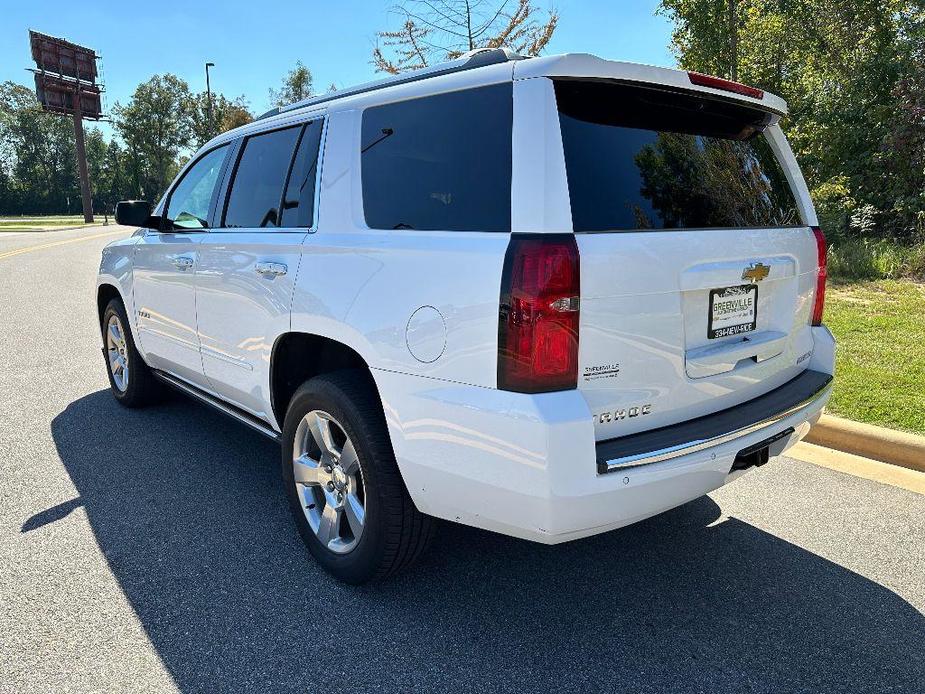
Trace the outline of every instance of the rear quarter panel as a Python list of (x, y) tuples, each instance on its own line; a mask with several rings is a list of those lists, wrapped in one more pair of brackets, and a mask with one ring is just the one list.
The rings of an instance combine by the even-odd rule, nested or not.
[[(356, 350), (372, 368), (487, 387), (496, 386), (497, 323), (501, 270), (510, 234), (495, 232), (457, 232), (369, 229), (365, 223), (362, 206), (359, 139), (362, 112), (357, 109), (330, 114), (321, 182), (318, 231), (306, 238), (292, 309), (291, 330), (321, 335), (340, 341)], [(419, 308), (430, 319), (409, 324)], [(414, 357), (412, 348), (426, 360)]]

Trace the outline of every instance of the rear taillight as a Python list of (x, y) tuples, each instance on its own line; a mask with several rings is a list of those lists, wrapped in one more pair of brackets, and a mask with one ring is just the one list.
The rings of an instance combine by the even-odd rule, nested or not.
[(818, 267), (817, 281), (814, 306), (811, 324), (815, 326), (821, 325), (823, 316), (827, 275), (827, 243), (824, 235), (820, 227), (812, 227), (816, 242), (817, 249)]
[(751, 97), (757, 99), (763, 99), (764, 94), (763, 90), (726, 79), (721, 78), (696, 72), (688, 72), (690, 82), (695, 85), (707, 87), (731, 92)]
[(504, 390), (532, 393), (571, 389), (577, 386), (579, 313), (579, 256), (574, 234), (514, 234), (511, 239), (506, 255), (502, 281), (499, 320), (498, 387)]

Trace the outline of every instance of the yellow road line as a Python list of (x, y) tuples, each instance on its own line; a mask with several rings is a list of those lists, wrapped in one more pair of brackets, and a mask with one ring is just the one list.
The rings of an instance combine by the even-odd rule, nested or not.
[(801, 442), (787, 451), (785, 455), (837, 471), (915, 492), (925, 495), (925, 473), (843, 452), (804, 442)]
[(120, 234), (126, 234), (127, 230), (122, 230), (105, 232), (83, 236), (71, 239), (61, 240), (0, 253), (0, 260), (22, 254), (58, 246), (90, 240), (98, 238)]

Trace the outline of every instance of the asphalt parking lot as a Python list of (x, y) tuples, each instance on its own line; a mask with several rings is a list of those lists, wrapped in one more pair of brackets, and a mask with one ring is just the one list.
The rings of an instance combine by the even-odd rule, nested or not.
[(616, 532), (556, 547), (541, 546), (459, 526), (444, 525), (430, 551), (414, 569), (385, 584), (357, 589), (336, 583), (314, 566), (297, 536), (278, 488), (278, 448), (258, 435), (180, 397), (146, 411), (126, 411), (109, 396), (98, 340), (92, 294), (100, 248), (119, 234), (113, 228), (0, 236), (0, 467), (0, 692), (103, 691), (350, 691), (925, 692), (925, 496), (790, 459), (776, 461), (717, 492), (658, 517)]

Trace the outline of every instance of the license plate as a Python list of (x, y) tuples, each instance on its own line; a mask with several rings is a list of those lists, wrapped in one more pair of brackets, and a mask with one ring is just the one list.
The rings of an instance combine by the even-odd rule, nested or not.
[(712, 289), (709, 298), (708, 331), (708, 339), (732, 336), (756, 330), (757, 308), (757, 285), (751, 284)]

